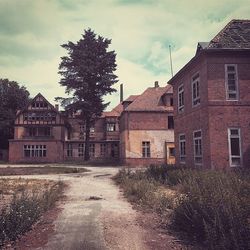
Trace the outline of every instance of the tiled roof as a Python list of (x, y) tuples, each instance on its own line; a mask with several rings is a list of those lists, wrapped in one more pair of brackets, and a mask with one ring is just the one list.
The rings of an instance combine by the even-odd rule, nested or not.
[(250, 20), (232, 20), (210, 41), (208, 46), (207, 47), (208, 49), (213, 48), (237, 49), (250, 49)]
[(172, 86), (170, 85), (165, 86), (167, 87), (154, 87), (146, 89), (141, 95), (137, 96), (134, 100), (125, 110), (128, 111), (163, 111), (168, 110), (168, 107), (161, 105), (161, 97), (166, 93), (173, 93)]
[[(111, 116), (120, 116), (121, 112), (123, 111), (123, 107), (122, 103), (120, 103), (110, 111), (103, 112), (102, 117)], [(132, 95), (130, 96), (126, 99), (123, 101), (133, 102), (136, 98), (139, 95)]]

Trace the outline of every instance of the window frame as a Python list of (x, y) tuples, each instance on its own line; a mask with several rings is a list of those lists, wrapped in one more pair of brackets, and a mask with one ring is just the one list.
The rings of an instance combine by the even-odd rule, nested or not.
[[(177, 101), (178, 105), (178, 113), (183, 113), (184, 111), (184, 104), (185, 106), (184, 97), (184, 84), (181, 84), (178, 88), (178, 103)], [(182, 100), (183, 98), (182, 102), (183, 102), (181, 106), (180, 103), (180, 95), (182, 95)]]
[(151, 158), (151, 145), (150, 141), (142, 141), (141, 145), (142, 149), (142, 158)]
[(84, 157), (85, 151), (85, 144), (83, 143), (79, 143), (78, 146), (78, 157)]
[[(241, 129), (238, 127), (232, 127), (228, 128), (228, 141), (229, 155), (229, 159), (230, 167), (241, 167), (242, 165), (242, 154), (241, 137)], [(239, 151), (240, 155), (238, 156), (234, 155), (233, 157), (232, 153), (231, 142), (231, 138), (238, 138), (239, 140)], [(239, 158), (240, 164), (238, 165), (234, 165), (232, 161), (232, 158)], [(238, 130), (238, 136), (232, 135), (231, 134), (231, 130)]]
[[(196, 165), (202, 165), (203, 161), (203, 152), (202, 137), (202, 130), (201, 129), (193, 131), (193, 147), (194, 163)], [(200, 140), (200, 145), (201, 149), (200, 152), (201, 150), (201, 155), (196, 155), (196, 151), (195, 148), (196, 146), (195, 142), (196, 140)], [(195, 133), (197, 133), (200, 132), (200, 136), (199, 137), (195, 137)], [(201, 158), (200, 163), (199, 161), (198, 163), (196, 158), (199, 158), (197, 157)]]
[(24, 158), (43, 158), (47, 157), (47, 145), (43, 144), (35, 144), (37, 145), (31, 144), (26, 144), (24, 145), (23, 146), (23, 154)]
[[(194, 74), (191, 79), (191, 84), (192, 100), (192, 107), (196, 107), (200, 105), (201, 100), (200, 93), (200, 76), (199, 72), (198, 72)], [(194, 98), (194, 92), (193, 90), (195, 84), (196, 85), (196, 89), (198, 84), (198, 93), (199, 95)], [(197, 94), (197, 89), (196, 90), (196, 96)], [(198, 103), (195, 103), (196, 102)]]
[[(239, 94), (238, 77), (238, 71), (237, 64), (225, 64), (225, 82), (226, 96), (226, 100), (229, 101), (238, 101), (239, 99)], [(231, 66), (235, 67), (235, 72), (234, 70), (235, 76), (235, 85), (236, 91), (234, 92), (235, 91), (230, 91), (229, 88), (228, 79), (229, 81), (228, 76), (229, 72), (233, 73), (230, 71), (228, 71), (228, 67)], [(232, 95), (232, 92), (236, 94), (236, 98), (233, 98), (233, 99), (229, 97), (230, 92)]]
[[(171, 115), (166, 116), (168, 117), (168, 122), (167, 126), (169, 130), (174, 130), (174, 117), (175, 116)], [(172, 117), (172, 126), (170, 127), (171, 122), (170, 121), (170, 117)]]
[[(179, 134), (179, 159), (180, 163), (185, 163), (186, 161), (186, 137), (184, 133), (180, 133), (182, 134)], [(182, 148), (181, 143), (183, 143), (184, 141), (185, 150), (185, 154), (182, 154)], [(184, 136), (184, 139), (181, 139), (181, 136)], [(184, 161), (183, 159), (184, 157)]]

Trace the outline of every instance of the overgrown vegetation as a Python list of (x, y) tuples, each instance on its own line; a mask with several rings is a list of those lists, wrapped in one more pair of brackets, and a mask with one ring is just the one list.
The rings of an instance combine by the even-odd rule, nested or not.
[(182, 232), (191, 240), (200, 244), (205, 248), (214, 249), (250, 249), (250, 176), (249, 172), (219, 171), (180, 169), (164, 166), (150, 166), (147, 170), (141, 171), (121, 170), (115, 178), (115, 181), (123, 187), (125, 194), (129, 199), (147, 207), (155, 210), (160, 213), (161, 217), (165, 221), (171, 220), (170, 226), (178, 232)]
[(31, 229), (32, 225), (39, 219), (42, 214), (52, 207), (62, 194), (62, 192), (64, 185), (62, 182), (58, 182), (46, 181), (43, 186), (41, 181), (35, 181), (19, 179), (13, 180), (8, 179), (4, 180), (1, 180), (0, 186), (1, 188), (1, 196), (2, 200), (12, 197), (6, 200), (8, 201), (1, 205), (0, 210), (0, 248), (3, 247), (4, 243), (10, 241), (14, 241), (20, 236), (26, 232)]

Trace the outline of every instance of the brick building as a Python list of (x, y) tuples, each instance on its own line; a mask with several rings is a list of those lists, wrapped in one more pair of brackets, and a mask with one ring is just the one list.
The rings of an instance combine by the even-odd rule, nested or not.
[[(147, 89), (141, 96), (131, 96), (123, 102), (118, 105), (110, 112), (103, 112), (102, 116), (96, 120), (90, 131), (90, 158), (96, 160), (107, 162), (113, 161), (118, 162), (121, 155), (122, 163), (139, 164), (145, 164), (159, 162), (165, 162), (167, 157), (165, 152), (166, 148), (169, 155), (168, 159), (172, 164), (174, 159), (173, 144), (173, 116), (172, 97), (172, 86), (163, 88), (157, 87)], [(85, 133), (84, 124), (78, 113), (68, 115), (64, 112), (59, 112), (58, 107), (54, 107), (39, 93), (29, 104), (24, 110), (18, 112), (15, 122), (15, 138), (9, 141), (9, 161), (13, 163), (27, 162), (31, 163), (44, 162), (83, 161), (84, 156), (85, 138)], [(130, 135), (130, 141), (126, 140)], [(121, 151), (119, 146), (122, 145)]]
[(176, 158), (178, 165), (184, 164), (188, 166), (201, 167), (215, 169), (241, 166), (246, 167), (250, 167), (250, 20), (231, 20), (209, 43), (198, 43), (196, 54), (169, 82), (173, 87), (174, 97), (174, 107)]
[(174, 164), (174, 139), (173, 106), (173, 99), (172, 88), (169, 84), (167, 87), (159, 87), (157, 81), (154, 87), (146, 89), (141, 95), (135, 96), (131, 96), (123, 102), (123, 110), (120, 117), (120, 156), (122, 164), (131, 165), (147, 165), (153, 163), (167, 163)]
[[(75, 160), (82, 161), (84, 156), (84, 149), (85, 137), (84, 126), (78, 114), (67, 116), (52, 105), (39, 93), (29, 104), (24, 110), (18, 112), (15, 122), (15, 128), (14, 139), (9, 140), (9, 161), (13, 163), (22, 162), (61, 162), (65, 160)], [(90, 157), (103, 160), (117, 160), (119, 157), (119, 129), (118, 118), (122, 109), (121, 103), (110, 112), (104, 112), (102, 117), (98, 118), (91, 129), (90, 140)]]

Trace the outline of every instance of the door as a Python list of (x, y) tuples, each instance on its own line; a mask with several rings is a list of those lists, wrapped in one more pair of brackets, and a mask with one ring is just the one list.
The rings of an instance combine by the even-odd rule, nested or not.
[(165, 144), (166, 150), (166, 163), (169, 165), (171, 165), (175, 164), (175, 148), (174, 143), (165, 142), (167, 143)]

